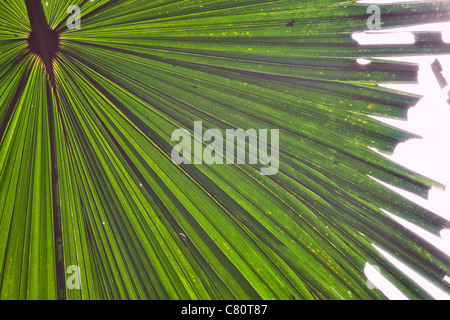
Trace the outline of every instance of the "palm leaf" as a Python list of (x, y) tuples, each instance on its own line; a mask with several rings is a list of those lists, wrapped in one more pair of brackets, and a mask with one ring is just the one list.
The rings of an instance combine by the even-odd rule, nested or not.
[[(370, 115), (406, 119), (407, 109), (420, 98), (377, 86), (387, 82), (410, 83), (417, 79), (417, 65), (373, 59), (370, 65), (360, 66), (355, 59), (362, 57), (448, 53), (450, 47), (429, 34), (416, 34), (416, 45), (359, 46), (350, 35), (366, 28), (367, 7), (354, 1), (338, 4), (328, 1), (182, 0), (50, 1), (42, 5), (49, 28), (59, 35), (58, 52), (49, 58), (30, 47), (31, 16), (42, 6), (38, 0), (0, 2), (0, 293), (3, 299), (382, 299), (382, 293), (368, 288), (363, 270), (366, 262), (379, 266), (383, 274), (408, 297), (414, 299), (431, 298), (429, 294), (377, 252), (373, 244), (392, 254), (448, 293), (450, 286), (441, 280), (450, 273), (449, 257), (390, 218), (382, 208), (436, 234), (450, 223), (378, 183), (373, 178), (425, 197), (431, 187), (444, 187), (389, 160), (367, 147), (391, 154), (397, 144), (417, 136), (375, 121)], [(280, 129), (280, 171), (274, 176), (262, 176), (257, 165), (176, 165), (171, 159), (173, 130), (193, 127), (194, 121), (202, 121), (204, 128)], [(443, 21), (449, 18), (449, 2), (435, 1), (382, 7), (384, 27), (404, 27), (422, 21)], [(76, 3), (82, 11), (82, 29), (68, 29), (66, 8)], [(65, 283), (65, 272), (72, 264), (80, 267), (81, 290), (70, 290)]]

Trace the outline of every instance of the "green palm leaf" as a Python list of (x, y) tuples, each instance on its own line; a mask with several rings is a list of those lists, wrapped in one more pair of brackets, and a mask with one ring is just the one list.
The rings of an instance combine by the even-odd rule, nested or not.
[[(441, 281), (450, 271), (449, 257), (391, 219), (381, 208), (437, 234), (450, 223), (379, 184), (372, 177), (425, 197), (431, 187), (444, 187), (371, 151), (368, 146), (390, 154), (398, 143), (416, 136), (377, 122), (368, 115), (403, 119), (418, 97), (378, 87), (381, 82), (416, 82), (417, 65), (377, 60), (363, 67), (355, 61), (360, 57), (449, 53), (450, 47), (426, 34), (417, 34), (415, 46), (358, 46), (350, 35), (366, 28), (367, 8), (352, 1), (338, 4), (331, 1), (181, 0), (54, 1), (42, 2), (47, 25), (60, 37), (54, 54), (39, 48), (40, 42), (29, 36), (32, 29), (35, 37), (43, 34), (38, 12), (42, 4), (37, 0), (5, 0), (0, 3), (0, 290), (2, 299), (377, 299), (384, 295), (367, 287), (363, 270), (366, 262), (379, 266), (383, 274), (410, 299), (430, 298), (429, 294), (379, 254), (372, 244), (388, 251), (446, 292), (450, 292), (449, 284)], [(170, 137), (177, 128), (193, 129), (194, 121), (202, 121), (204, 129), (280, 129), (280, 170), (276, 175), (263, 176), (258, 165), (176, 165), (170, 157), (174, 144)], [(383, 27), (409, 26), (420, 21), (436, 21), (449, 19), (449, 4), (446, 0), (383, 7)], [(67, 7), (76, 3), (82, 11), (81, 29), (67, 29)], [(65, 270), (74, 264), (80, 268), (81, 290), (67, 288)]]

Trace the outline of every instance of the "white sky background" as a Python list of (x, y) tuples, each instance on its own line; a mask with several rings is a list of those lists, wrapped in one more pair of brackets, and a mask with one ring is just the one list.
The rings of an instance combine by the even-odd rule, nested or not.
[[(431, 68), (431, 64), (437, 57), (443, 68), (443, 75), (450, 86), (450, 55), (439, 55), (441, 56), (407, 57), (392, 59), (413, 62), (420, 64), (418, 84), (412, 85), (384, 85), (387, 87), (403, 91), (412, 92), (423, 96), (419, 103), (408, 112), (408, 121), (391, 120), (376, 118), (389, 124), (407, 131), (421, 135), (423, 139), (413, 139), (399, 145), (392, 156), (387, 157), (417, 172), (442, 183), (447, 186), (446, 191), (434, 189), (430, 192), (429, 200), (426, 200), (396, 188), (392, 188), (411, 200), (445, 218), (450, 221), (450, 106), (447, 102), (449, 87), (441, 89)], [(443, 41), (450, 42), (450, 22), (447, 23), (430, 24), (398, 29), (399, 33), (389, 41), (395, 43), (404, 43), (412, 40), (412, 35), (407, 31), (442, 31)], [(450, 296), (413, 272), (387, 253), (377, 248), (381, 253), (421, 286), (435, 298), (450, 300)], [(407, 299), (404, 295), (391, 284), (372, 267), (367, 264), (366, 274), (371, 283), (381, 290), (389, 299)], [(406, 227), (419, 234), (432, 243), (438, 248), (450, 255), (450, 230), (444, 230), (439, 238), (409, 223), (402, 223)], [(381, 41), (367, 34), (373, 32), (386, 32), (390, 30), (382, 28), (378, 30), (368, 31), (362, 36), (353, 37), (361, 44), (373, 44), (377, 43), (386, 44), (386, 36)], [(376, 4), (381, 4), (403, 2), (417, 2), (413, 1), (366, 0), (359, 3)], [(381, 12), (381, 21), (383, 21), (383, 12)]]

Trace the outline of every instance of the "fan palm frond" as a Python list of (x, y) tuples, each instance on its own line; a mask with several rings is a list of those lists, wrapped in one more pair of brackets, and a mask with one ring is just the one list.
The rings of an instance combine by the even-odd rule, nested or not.
[[(359, 65), (356, 58), (449, 52), (450, 46), (428, 34), (416, 34), (415, 45), (359, 46), (352, 38), (353, 32), (366, 30), (367, 6), (350, 2), (281, 0), (277, 1), (247, 0), (70, 1), (6, 0), (0, 2), (0, 292), (2, 299), (384, 299), (380, 292), (368, 288), (363, 270), (366, 262), (379, 266), (382, 273), (410, 299), (430, 298), (429, 294), (377, 252), (372, 243), (393, 254), (447, 293), (450, 289), (442, 279), (450, 273), (449, 257), (390, 218), (383, 209), (435, 233), (449, 226), (449, 222), (381, 185), (376, 179), (425, 197), (431, 187), (444, 187), (389, 160), (367, 147), (391, 154), (395, 146), (417, 136), (375, 121), (370, 115), (403, 119), (419, 97), (377, 86), (387, 82), (409, 83), (417, 80), (417, 65), (373, 59), (369, 65)], [(279, 129), (279, 173), (263, 176), (258, 165), (177, 165), (170, 159), (173, 148), (172, 133), (180, 128), (192, 131), (195, 121), (201, 121), (204, 129)], [(383, 28), (413, 25), (420, 21), (449, 20), (449, 1), (383, 6)], [(81, 290), (70, 290), (65, 283), (67, 267), (74, 265), (80, 268)], [(81, 28), (67, 29), (68, 7), (75, 4), (81, 9)], [(29, 22), (39, 18), (38, 7), (44, 11), (47, 31)], [(36, 36), (55, 37), (44, 50), (30, 32)]]

